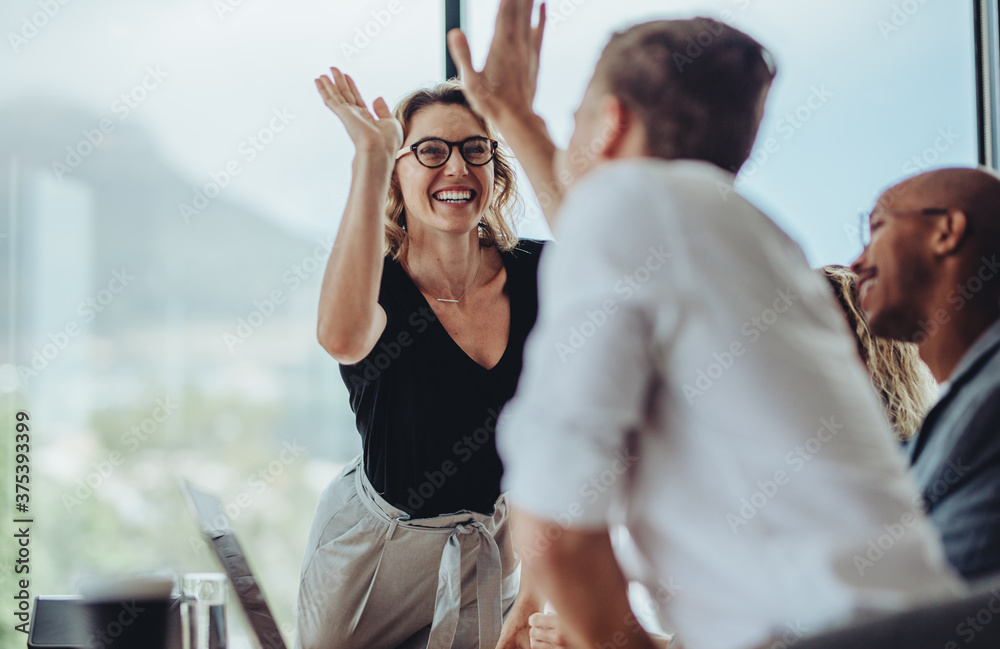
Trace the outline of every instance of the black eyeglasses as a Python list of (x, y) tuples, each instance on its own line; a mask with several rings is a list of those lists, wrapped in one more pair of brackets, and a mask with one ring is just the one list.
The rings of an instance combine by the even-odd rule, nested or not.
[[(882, 212), (896, 214), (913, 214), (925, 216), (937, 216), (947, 214), (951, 208), (939, 207), (930, 207), (928, 208), (898, 209), (883, 209)], [(859, 228), (862, 250), (867, 249), (871, 241), (871, 233), (870, 222), (874, 212), (869, 215), (859, 214), (860, 223)]]
[(498, 142), (482, 136), (474, 136), (459, 142), (452, 142), (439, 138), (425, 138), (396, 153), (396, 160), (412, 151), (421, 165), (430, 168), (437, 168), (442, 166), (449, 160), (453, 146), (458, 146), (462, 158), (469, 164), (475, 166), (482, 166), (488, 163), (494, 158)]

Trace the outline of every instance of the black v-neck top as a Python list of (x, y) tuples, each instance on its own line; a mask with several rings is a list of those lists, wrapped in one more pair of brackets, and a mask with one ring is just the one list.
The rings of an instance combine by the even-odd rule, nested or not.
[(537, 268), (544, 241), (521, 239), (515, 249), (500, 253), (508, 276), (505, 287), (510, 303), (510, 324), (507, 348), (496, 365), (488, 370), (466, 354), (437, 319), (426, 299), (399, 263), (386, 256), (378, 301), (387, 314), (387, 326), (367, 358), (354, 365), (339, 365), (363, 443), (365, 471), (374, 488), (390, 503), (411, 514), (411, 518), (424, 518), (465, 510), (491, 514), (500, 492), (502, 465), (496, 449), (494, 433), (499, 412), (514, 393), (522, 366), (524, 342), (537, 317)]

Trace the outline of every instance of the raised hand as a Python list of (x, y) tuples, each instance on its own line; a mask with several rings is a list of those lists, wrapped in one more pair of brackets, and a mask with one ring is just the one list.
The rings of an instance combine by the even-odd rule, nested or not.
[(315, 80), (318, 89), (325, 103), (343, 123), (357, 150), (369, 154), (385, 155), (392, 159), (403, 143), (403, 133), (401, 124), (391, 113), (386, 103), (381, 96), (373, 102), (374, 115), (369, 111), (350, 75), (344, 75), (337, 67), (330, 67), (332, 79), (324, 75)]
[(506, 118), (530, 115), (536, 88), (540, 53), (545, 23), (545, 4), (541, 4), (538, 25), (532, 28), (531, 21), (533, 0), (501, 0), (498, 12), (493, 40), (482, 71), (478, 72), (473, 67), (467, 38), (458, 28), (448, 32), (448, 44), (460, 72), (460, 76), (473, 109), (495, 122), (501, 122)]

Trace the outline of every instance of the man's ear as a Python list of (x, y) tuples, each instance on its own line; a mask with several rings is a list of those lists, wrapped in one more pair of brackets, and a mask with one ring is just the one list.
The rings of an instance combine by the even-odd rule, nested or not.
[(633, 116), (623, 102), (617, 97), (613, 95), (605, 95), (601, 101), (601, 130), (596, 139), (603, 144), (600, 154), (608, 159), (617, 157), (634, 122)]
[(960, 248), (968, 237), (970, 224), (967, 215), (961, 209), (951, 209), (938, 220), (938, 224), (935, 229), (932, 244), (932, 250), (936, 255), (945, 256), (953, 253)]

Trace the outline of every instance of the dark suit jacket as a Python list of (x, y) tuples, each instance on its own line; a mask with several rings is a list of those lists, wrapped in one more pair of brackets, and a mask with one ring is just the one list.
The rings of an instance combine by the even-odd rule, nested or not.
[(923, 496), (930, 517), (941, 533), (947, 558), (967, 580), (1000, 572), (1000, 321), (997, 321), (976, 340), (955, 369), (943, 395), (927, 416), (919, 432), (909, 444), (913, 475)]

